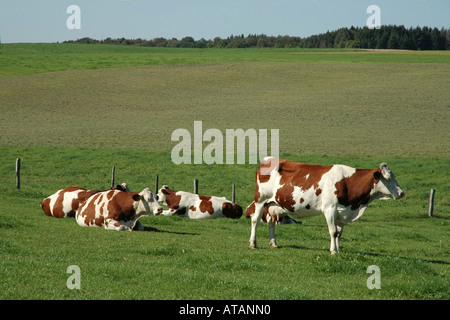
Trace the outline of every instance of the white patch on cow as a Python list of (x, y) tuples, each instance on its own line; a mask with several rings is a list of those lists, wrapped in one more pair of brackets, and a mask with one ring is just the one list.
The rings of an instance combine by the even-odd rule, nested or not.
[(64, 193), (63, 198), (62, 209), (64, 213), (64, 217), (67, 217), (67, 215), (72, 209), (72, 203), (74, 199), (78, 199), (78, 193), (83, 190), (75, 190), (77, 191), (68, 192)]
[(338, 205), (337, 208), (337, 222), (342, 223), (340, 224), (346, 225), (360, 218), (363, 214), (368, 206), (369, 205), (365, 205), (361, 206), (356, 210), (351, 210), (350, 206), (345, 207), (347, 206)]
[(63, 189), (58, 190), (55, 194), (54, 194), (47, 198), (51, 199), (49, 204), (51, 213), (53, 216), (54, 212), (53, 214), (53, 209), (55, 205), (56, 201), (59, 197), (60, 194)]
[(283, 186), (284, 185), (280, 185), (281, 176), (278, 172), (276, 168), (274, 168), (270, 173), (270, 177), (268, 181), (263, 183), (261, 183), (258, 178), (257, 181), (258, 186), (259, 190), (261, 199), (262, 198), (268, 199), (268, 201), (266, 202), (275, 201), (275, 197), (276, 191), (273, 190), (277, 190)]
[(305, 180), (307, 180), (309, 178), (310, 174), (306, 174), (308, 175), (305, 175)]
[[(96, 206), (96, 218), (98, 218), (102, 216), (103, 214), (103, 217), (107, 217), (109, 212), (108, 211), (108, 206), (109, 202), (113, 201), (114, 197), (119, 193), (122, 192), (118, 190), (114, 190), (111, 197), (108, 199), (109, 192), (105, 193), (101, 202), (100, 205)], [(100, 212), (100, 207), (103, 207), (103, 213)]]

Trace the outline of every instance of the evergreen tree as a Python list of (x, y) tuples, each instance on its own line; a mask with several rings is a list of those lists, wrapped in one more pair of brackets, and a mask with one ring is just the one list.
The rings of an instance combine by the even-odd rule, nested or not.
[(390, 33), (389, 39), (387, 43), (387, 49), (399, 49), (399, 43), (400, 41), (398, 33), (394, 28)]
[(377, 39), (377, 43), (376, 48), (379, 49), (386, 49), (390, 37), (390, 33), (388, 29), (386, 28), (382, 28), (383, 31), (382, 32), (381, 36)]

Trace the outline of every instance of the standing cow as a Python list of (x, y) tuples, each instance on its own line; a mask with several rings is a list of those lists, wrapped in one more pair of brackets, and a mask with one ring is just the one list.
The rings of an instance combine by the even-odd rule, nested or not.
[[(46, 198), (41, 202), (41, 206), (46, 215), (51, 216), (58, 218), (74, 217), (77, 209), (86, 200), (93, 195), (97, 193), (102, 192), (101, 190), (88, 190), (77, 186), (74, 186), (59, 190), (52, 195)], [(119, 190), (129, 192), (128, 186), (126, 183), (122, 183), (122, 185), (118, 185), (111, 190)]]
[[(301, 163), (268, 157), (263, 159), (256, 171), (255, 186), (255, 206), (254, 213), (251, 217), (252, 223), (250, 241), (250, 248), (256, 248), (256, 230), (265, 206), (267, 207), (270, 245), (276, 248), (275, 229), (274, 221), (287, 214), (301, 218), (314, 215), (325, 214), (331, 240), (330, 251), (332, 255), (339, 251), (339, 242), (344, 226), (359, 218), (364, 212), (371, 201), (375, 199), (387, 199), (391, 197), (398, 199), (404, 197), (404, 192), (400, 187), (391, 171), (386, 163), (381, 163), (378, 169), (357, 169), (342, 165), (323, 166)], [(265, 174), (260, 173), (263, 169)]]
[[(149, 188), (145, 188), (142, 192), (122, 192), (118, 190), (111, 190), (98, 193), (92, 196), (83, 203), (76, 212), (76, 222), (81, 226), (103, 227), (110, 230), (123, 230), (132, 231), (139, 218), (150, 214), (158, 215), (162, 213), (162, 208), (157, 201)], [(143, 230), (142, 224), (138, 229)]]
[(163, 215), (172, 215), (176, 214), (181, 216), (185, 216), (194, 219), (199, 219), (225, 217), (235, 219), (242, 217), (243, 210), (240, 206), (229, 201), (224, 197), (220, 197), (199, 195), (187, 192), (171, 190), (166, 184), (158, 191), (158, 200), (168, 207), (169, 209), (163, 212)]

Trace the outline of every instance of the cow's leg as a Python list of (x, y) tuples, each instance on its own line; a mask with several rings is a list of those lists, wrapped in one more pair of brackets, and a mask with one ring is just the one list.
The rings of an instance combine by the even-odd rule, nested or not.
[(340, 244), (340, 240), (343, 230), (344, 225), (343, 225), (339, 223), (338, 223), (336, 227), (337, 227), (336, 245), (336, 252), (339, 252)]
[(169, 210), (164, 210), (162, 213), (163, 216), (170, 216), (174, 215), (177, 211), (176, 209), (167, 209)]
[(279, 248), (276, 242), (275, 233), (275, 229), (276, 221), (275, 217), (269, 214), (267, 216), (267, 221), (269, 232), (269, 244), (274, 248)]
[(275, 233), (275, 224), (279, 222), (280, 216), (284, 218), (285, 214), (282, 209), (278, 204), (274, 203), (270, 203), (267, 207), (267, 222), (269, 230), (269, 244), (274, 248), (278, 248), (278, 246), (276, 242)]
[(330, 253), (333, 254), (337, 253), (336, 244), (337, 232), (336, 221), (337, 211), (334, 207), (326, 210), (324, 213), (327, 223), (329, 231), (330, 237)]
[(132, 230), (139, 231), (143, 231), (145, 230), (144, 227), (139, 220), (134, 224), (134, 228), (133, 226)]
[(131, 231), (133, 230), (129, 227), (120, 223), (119, 221), (112, 219), (106, 219), (104, 225), (105, 229), (110, 230), (123, 231), (121, 230)]
[(251, 234), (249, 242), (250, 242), (250, 248), (255, 248), (257, 247), (256, 242), (256, 235), (257, 227), (262, 215), (264, 207), (264, 203), (255, 203), (255, 211), (251, 217)]

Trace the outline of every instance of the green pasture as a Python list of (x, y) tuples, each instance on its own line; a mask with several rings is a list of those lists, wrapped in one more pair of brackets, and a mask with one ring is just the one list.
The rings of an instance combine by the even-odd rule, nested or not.
[[(0, 299), (436, 299), (449, 299), (450, 139), (449, 121), (450, 109), (450, 55), (446, 52), (376, 52), (336, 50), (192, 49), (152, 48), (67, 44), (7, 44), (0, 49), (0, 178), (2, 191), (0, 206)], [(262, 222), (258, 230), (258, 250), (249, 249), (250, 223), (247, 219), (190, 220), (177, 217), (146, 217), (141, 220), (146, 229), (142, 232), (115, 232), (102, 229), (79, 227), (73, 219), (48, 218), (40, 208), (41, 200), (59, 189), (72, 185), (95, 189), (110, 188), (111, 167), (116, 166), (116, 183), (127, 182), (134, 192), (149, 186), (154, 191), (155, 177), (175, 189), (192, 191), (194, 179), (199, 179), (199, 193), (231, 197), (231, 185), (236, 183), (236, 202), (245, 208), (253, 199), (255, 164), (175, 165), (171, 160), (171, 151), (177, 142), (170, 140), (173, 129), (184, 128), (192, 133), (194, 120), (202, 120), (204, 130), (215, 127), (225, 134), (225, 129), (280, 129), (280, 154), (286, 159), (321, 164), (341, 163), (361, 168), (376, 168), (382, 161), (388, 163), (407, 195), (403, 200), (373, 201), (361, 219), (344, 228), (341, 254), (330, 256), (328, 230), (323, 216), (304, 219), (303, 224), (276, 226), (278, 250), (268, 246), (268, 229)], [(81, 289), (69, 290), (66, 285), (69, 265), (78, 265), (81, 271)], [(368, 290), (366, 269), (372, 265), (380, 266), (381, 289)], [(20, 157), (22, 161), (21, 190), (15, 189), (15, 160)], [(434, 217), (427, 217), (430, 188), (436, 189)]]
[[(111, 165), (115, 165), (117, 182), (127, 181), (132, 190), (141, 190), (147, 186), (154, 188), (155, 175), (159, 174), (160, 182), (184, 190), (192, 190), (194, 177), (200, 180), (200, 193), (230, 197), (232, 183), (236, 183), (237, 202), (245, 207), (252, 201), (254, 165), (178, 166), (170, 163), (170, 152), (160, 152), (38, 147), (1, 147), (1, 168), (3, 195), (0, 201), (1, 282), (0, 289), (2, 299), (448, 299), (449, 233), (449, 195), (445, 191), (448, 187), (448, 160), (436, 158), (386, 158), (408, 196), (400, 201), (374, 202), (361, 219), (345, 228), (341, 254), (330, 257), (328, 228), (322, 216), (302, 220), (304, 224), (277, 226), (279, 250), (269, 248), (267, 227), (262, 223), (258, 230), (259, 250), (248, 249), (250, 222), (246, 219), (191, 220), (175, 217), (146, 217), (141, 220), (147, 230), (142, 232), (114, 232), (101, 229), (79, 227), (73, 219), (58, 219), (47, 217), (40, 208), (40, 201), (62, 186), (81, 185), (91, 188), (109, 188)], [(319, 163), (345, 163), (367, 167), (376, 166), (373, 158), (283, 155), (289, 159)], [(381, 268), (381, 290), (369, 290), (365, 284), (369, 275), (366, 271), (371, 264)], [(78, 265), (81, 271), (81, 290), (69, 290), (66, 286), (69, 265)], [(22, 158), (22, 189), (14, 190), (14, 160), (19, 154)], [(428, 189), (437, 188), (434, 218), (427, 218)]]
[(248, 62), (252, 61), (265, 62), (349, 62), (358, 63), (362, 62), (377, 63), (450, 63), (450, 53), (445, 51), (431, 51), (427, 52), (392, 50), (378, 52), (370, 50), (342, 49), (275, 49), (271, 48), (229, 49), (194, 49), (127, 46), (65, 43), (61, 44), (22, 44), (2, 44), (0, 51), (0, 76), (7, 75), (33, 74), (37, 73), (72, 70), (100, 69), (105, 68), (152, 65), (190, 64), (224, 62)]

